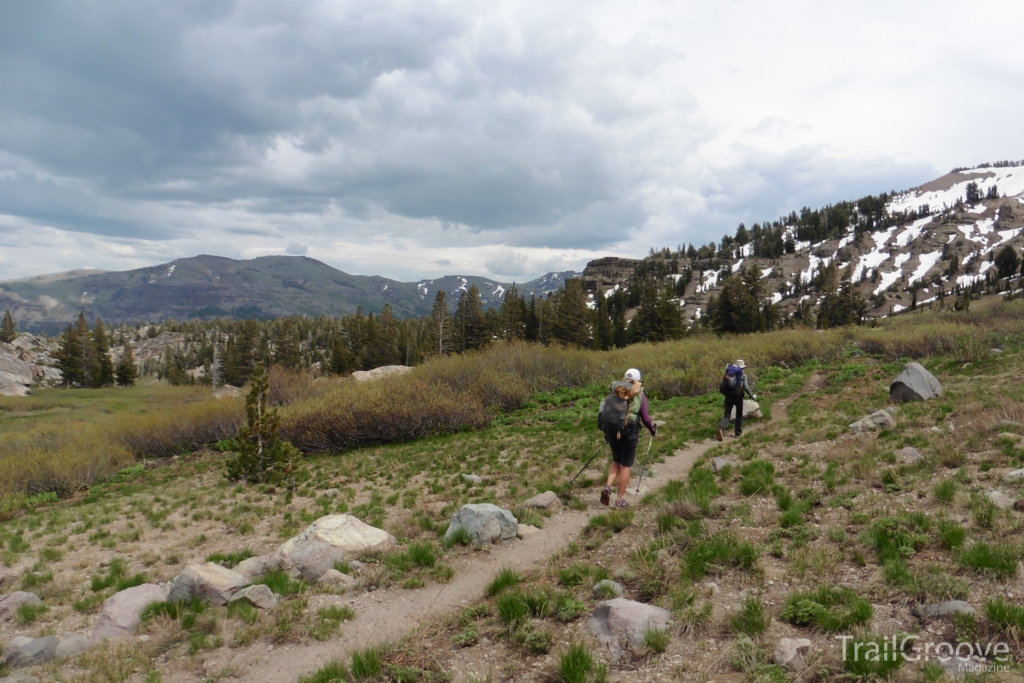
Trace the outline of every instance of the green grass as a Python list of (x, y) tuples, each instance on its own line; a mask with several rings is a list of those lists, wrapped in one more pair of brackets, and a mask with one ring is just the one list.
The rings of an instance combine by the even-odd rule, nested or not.
[(805, 592), (793, 592), (788, 595), (780, 615), (781, 619), (799, 626), (808, 626), (830, 633), (845, 632), (854, 627), (869, 622), (874, 613), (871, 604), (848, 589), (823, 586), (816, 590)]
[(281, 596), (287, 596), (297, 594), (301, 592), (305, 584), (301, 581), (296, 581), (291, 578), (286, 570), (274, 570), (264, 574), (253, 581), (254, 584), (261, 584), (265, 585), (275, 593)]
[(581, 643), (573, 643), (559, 659), (557, 679), (560, 683), (580, 683), (603, 682), (607, 676), (607, 669), (595, 660), (587, 646)]
[(509, 567), (504, 567), (498, 571), (494, 578), (488, 585), (485, 591), (487, 596), (492, 597), (498, 594), (508, 588), (519, 585), (523, 581), (523, 576), (517, 571)]
[(623, 531), (631, 525), (635, 514), (633, 510), (627, 509), (625, 510), (615, 510), (607, 513), (596, 515), (589, 520), (586, 529), (587, 531), (591, 531), (603, 529), (608, 529), (616, 533)]
[(1001, 579), (1007, 579), (1017, 575), (1017, 563), (1020, 553), (1016, 548), (1003, 544), (990, 544), (983, 542), (978, 542), (960, 553), (959, 562), (962, 566), (981, 573), (990, 574)]
[(351, 656), (350, 672), (354, 681), (369, 681), (377, 678), (381, 675), (383, 668), (379, 650), (374, 648), (368, 648), (360, 650), (354, 650)]
[(692, 544), (682, 553), (681, 568), (684, 576), (691, 580), (697, 580), (710, 573), (736, 568), (750, 570), (756, 565), (760, 555), (760, 549), (751, 543), (739, 540), (734, 534), (727, 532), (720, 532), (710, 537)]
[(255, 552), (248, 547), (240, 551), (226, 554), (218, 552), (212, 553), (205, 558), (205, 562), (212, 562), (228, 568), (234, 567), (242, 561), (256, 556)]
[(756, 596), (751, 596), (743, 599), (739, 612), (730, 619), (730, 630), (735, 634), (755, 637), (764, 633), (769, 626), (771, 618), (760, 598)]
[(326, 664), (315, 672), (311, 674), (299, 677), (298, 683), (348, 683), (349, 679), (349, 673), (347, 667), (340, 661), (335, 660)]
[(111, 561), (105, 576), (94, 576), (91, 581), (91, 591), (99, 592), (111, 587), (115, 587), (115, 593), (127, 588), (141, 585), (146, 582), (146, 574), (140, 573), (129, 576), (127, 572), (127, 564), (123, 558), (116, 558)]
[(887, 648), (891, 643), (884, 637), (864, 635), (850, 641), (845, 642), (846, 650), (846, 655), (843, 661), (843, 667), (846, 673), (851, 679), (859, 681), (880, 681), (889, 679), (904, 662), (904, 658), (901, 653)]
[(761, 460), (755, 460), (748, 463), (741, 468), (740, 490), (743, 495), (748, 496), (765, 493), (770, 490), (774, 482), (775, 467), (772, 463)]
[(984, 603), (983, 612), (986, 619), (998, 628), (1002, 632), (1015, 639), (1019, 639), (1024, 633), (1024, 607), (1008, 603), (1001, 598), (990, 598)]
[(16, 614), (16, 619), (19, 624), (25, 625), (33, 623), (38, 617), (49, 611), (47, 605), (30, 605), (26, 604), (18, 607)]

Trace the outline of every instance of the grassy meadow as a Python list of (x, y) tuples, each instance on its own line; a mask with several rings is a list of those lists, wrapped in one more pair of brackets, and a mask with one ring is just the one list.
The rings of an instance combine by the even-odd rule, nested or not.
[[(583, 617), (593, 609), (592, 584), (611, 575), (626, 586), (628, 596), (672, 609), (676, 624), (667, 636), (656, 636), (627, 665), (657, 675), (699, 678), (700, 670), (723, 668), (736, 680), (789, 681), (769, 660), (779, 636), (818, 638), (846, 628), (866, 637), (915, 628), (909, 606), (957, 596), (979, 607), (976, 620), (951, 625), (965, 635), (1018, 638), (1024, 630), (1024, 610), (1008, 588), (1024, 555), (1024, 526), (1015, 510), (996, 508), (986, 496), (994, 487), (1013, 495), (1021, 484), (1001, 482), (1006, 472), (1023, 464), (1024, 387), (1024, 305), (1000, 301), (968, 314), (904, 316), (875, 328), (786, 331), (732, 338), (700, 337), (603, 353), (515, 346), (428, 363), (403, 376), (371, 383), (278, 376), (272, 391), (281, 407), (281, 433), (306, 452), (305, 472), (295, 488), (239, 485), (225, 480), (222, 447), (243, 419), (242, 400), (214, 399), (199, 389), (156, 386), (88, 391), (45, 390), (25, 399), (0, 399), (0, 476), (6, 521), (0, 523), (0, 554), (6, 587), (37, 592), (45, 605), (0, 628), (0, 635), (70, 632), (87, 626), (107, 596), (132, 584), (170, 580), (190, 564), (209, 560), (232, 566), (248, 555), (265, 555), (324, 513), (347, 512), (392, 532), (402, 544), (396, 553), (374, 558), (359, 576), (359, 588), (412, 588), (449, 581), (459, 558), (473, 549), (441, 543), (449, 518), (465, 502), (493, 502), (514, 511), (523, 523), (544, 526), (544, 512), (520, 510), (522, 500), (548, 488), (566, 493), (566, 483), (601, 443), (594, 412), (610, 381), (631, 365), (644, 371), (653, 418), (667, 421), (651, 451), (652, 462), (713, 434), (722, 403), (715, 389), (725, 361), (746, 358), (763, 407), (799, 392), (815, 372), (825, 377), (822, 390), (796, 396), (785, 416), (711, 450), (735, 463), (716, 474), (702, 461), (685, 481), (668, 482), (634, 510), (595, 517), (581, 537), (542, 570), (502, 582), (461, 614), (427, 625), (407, 641), (335, 665), (354, 671), (376, 657), (379, 680), (439, 680), (485, 637), (500, 647), (511, 675), (538, 667), (561, 680), (599, 680), (604, 661), (584, 644)], [(101, 647), (74, 663), (46, 668), (51, 680), (159, 680), (166, 660), (192, 661), (215, 649), (330, 639), (349, 616), (311, 607), (319, 594), (339, 591), (274, 575), (262, 579), (284, 598), (272, 614), (197, 605), (154, 608), (143, 629), (151, 639), (130, 652)], [(896, 407), (897, 428), (853, 437), (846, 425), (887, 404), (888, 383), (908, 359), (920, 359), (948, 390), (942, 399)], [(812, 678), (857, 676), (819, 649)], [(603, 475), (604, 456), (578, 482), (572, 504)], [(907, 463), (895, 454), (909, 445), (923, 458)], [(442, 645), (421, 656), (423, 638)]]

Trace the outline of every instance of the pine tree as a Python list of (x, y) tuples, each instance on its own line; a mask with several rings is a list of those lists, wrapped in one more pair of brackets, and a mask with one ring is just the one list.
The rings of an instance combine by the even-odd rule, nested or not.
[(350, 374), (354, 368), (354, 360), (345, 339), (341, 333), (335, 333), (331, 338), (331, 348), (330, 371), (335, 374), (342, 376)]
[(379, 319), (380, 337), (380, 354), (378, 363), (380, 366), (400, 364), (402, 359), (399, 344), (400, 333), (390, 305), (386, 303)]
[(290, 443), (278, 438), (279, 417), (276, 410), (270, 408), (267, 402), (268, 382), (264, 366), (258, 363), (250, 379), (251, 388), (246, 400), (247, 425), (240, 429), (235, 439), (238, 445), (237, 455), (227, 461), (227, 478), (233, 481), (244, 480), (250, 483), (277, 483), (292, 473), (300, 454)]
[(82, 355), (80, 338), (73, 327), (69, 324), (61, 336), (60, 343), (56, 356), (57, 366), (61, 373), (66, 389), (70, 388), (72, 384), (83, 384), (82, 365)]
[(469, 289), (462, 292), (452, 322), (454, 348), (460, 352), (482, 349), (490, 342), (490, 331), (485, 322), (479, 290), (476, 285), (471, 285)]
[(274, 361), (283, 367), (293, 370), (301, 369), (302, 363), (299, 338), (292, 319), (286, 319), (276, 328), (274, 351)]
[(84, 312), (80, 312), (75, 327), (75, 333), (79, 340), (80, 360), (80, 383), (84, 386), (93, 386), (93, 379), (98, 372), (97, 359), (94, 343)]
[(586, 303), (581, 283), (577, 278), (566, 279), (564, 288), (559, 294), (555, 301), (557, 307), (552, 338), (563, 343), (579, 347), (588, 347), (590, 342), (590, 315)]
[(446, 294), (443, 290), (439, 290), (435, 296), (431, 314), (431, 329), (435, 344), (433, 350), (439, 355), (449, 355), (452, 350), (451, 316), (448, 306)]
[(126, 388), (134, 385), (137, 379), (137, 370), (135, 364), (132, 347), (130, 341), (125, 340), (123, 347), (123, 352), (116, 368), (116, 381), (118, 385)]
[(611, 348), (615, 345), (615, 333), (614, 324), (609, 314), (607, 298), (598, 291), (597, 298), (597, 306), (594, 312), (592, 348), (596, 350), (607, 350)]
[(17, 332), (15, 322), (9, 310), (7, 310), (0, 325), (0, 342), (9, 343), (13, 342), (17, 336)]
[(108, 386), (114, 384), (114, 368), (109, 351), (109, 344), (103, 320), (98, 318), (92, 333), (92, 345), (94, 358), (89, 379), (91, 386), (96, 387)]
[(504, 294), (502, 304), (499, 310), (500, 324), (500, 336), (507, 340), (519, 340), (526, 338), (527, 313), (528, 313), (525, 301), (519, 294), (514, 284)]
[(1021, 265), (1020, 259), (1013, 247), (1007, 243), (999, 252), (995, 259), (995, 263), (998, 270), (998, 274), (1000, 279), (1013, 276)]

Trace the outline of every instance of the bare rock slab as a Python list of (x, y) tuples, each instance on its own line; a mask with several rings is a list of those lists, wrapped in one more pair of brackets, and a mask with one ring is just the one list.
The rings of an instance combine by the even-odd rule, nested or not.
[(875, 412), (849, 425), (849, 428), (853, 433), (858, 434), (882, 428), (891, 428), (897, 426), (897, 421), (890, 413), (883, 409)]
[(521, 504), (523, 508), (555, 510), (560, 508), (562, 504), (556, 493), (549, 490), (528, 499)]
[(246, 602), (260, 609), (269, 610), (275, 609), (278, 601), (276, 596), (267, 585), (260, 584), (245, 587), (237, 592), (230, 598), (229, 603), (240, 602), (238, 601)]
[(196, 598), (214, 605), (225, 605), (233, 595), (247, 584), (246, 578), (234, 571), (212, 562), (189, 566), (173, 580), (166, 599), (171, 602), (187, 602)]
[(19, 608), (24, 605), (38, 606), (43, 603), (38, 596), (33, 593), (24, 591), (16, 591), (6, 596), (0, 598), (0, 621), (6, 621), (14, 618)]
[(775, 664), (783, 667), (791, 671), (804, 669), (804, 657), (809, 651), (812, 644), (809, 639), (801, 638), (782, 638), (778, 643), (773, 654), (773, 660)]
[(921, 364), (913, 362), (905, 365), (902, 372), (890, 383), (890, 401), (896, 402), (919, 401), (929, 400), (943, 395), (943, 388), (937, 379)]
[(475, 544), (483, 544), (516, 538), (518, 529), (518, 521), (511, 512), (489, 503), (464, 505), (453, 516), (445, 536), (445, 540), (450, 540), (460, 528), (465, 529)]
[(939, 618), (952, 619), (954, 615), (959, 614), (975, 615), (976, 611), (974, 607), (962, 600), (952, 600), (950, 601), (928, 605), (917, 605), (912, 608), (911, 612), (913, 616), (924, 619)]
[(270, 566), (288, 570), (298, 574), (307, 581), (316, 581), (338, 561), (346, 561), (366, 553), (387, 551), (397, 546), (397, 540), (390, 533), (364, 523), (350, 514), (327, 515), (318, 519), (297, 536), (290, 539), (277, 549), (270, 559)]
[(51, 636), (33, 639), (14, 650), (7, 656), (6, 663), (12, 669), (42, 664), (55, 659), (57, 648), (61, 640), (56, 636)]
[(118, 592), (103, 602), (100, 614), (90, 633), (90, 638), (96, 643), (130, 634), (139, 624), (141, 611), (151, 603), (168, 600), (168, 590), (155, 584), (143, 584)]
[(623, 645), (628, 645), (637, 650), (644, 646), (646, 632), (650, 630), (664, 630), (668, 628), (672, 614), (667, 610), (650, 605), (622, 598), (617, 598), (599, 603), (587, 624), (588, 631), (615, 657), (620, 657)]

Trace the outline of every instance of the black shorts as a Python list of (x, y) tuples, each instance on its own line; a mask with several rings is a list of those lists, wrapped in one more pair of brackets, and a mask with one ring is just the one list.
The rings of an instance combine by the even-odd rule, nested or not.
[(615, 433), (606, 435), (606, 439), (610, 446), (612, 451), (613, 461), (623, 467), (632, 467), (634, 463), (639, 439), (639, 432), (622, 433), (621, 438), (616, 439)]

